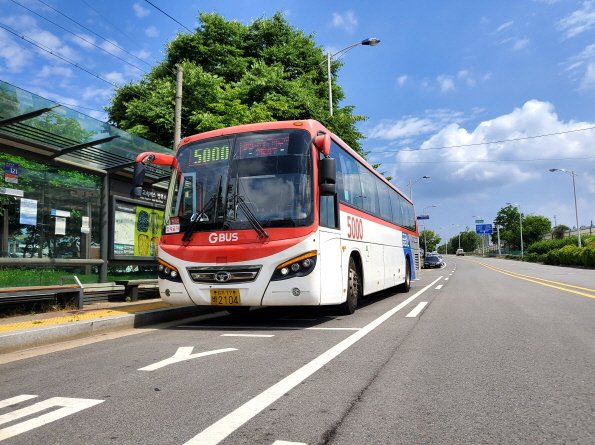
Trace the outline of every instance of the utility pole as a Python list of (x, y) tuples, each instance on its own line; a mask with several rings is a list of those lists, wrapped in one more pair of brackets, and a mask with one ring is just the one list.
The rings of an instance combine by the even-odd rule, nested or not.
[(181, 136), (181, 118), (182, 96), (183, 74), (183, 68), (179, 65), (177, 65), (176, 82), (175, 105), (174, 135), (174, 146), (173, 148), (176, 152), (180, 142)]

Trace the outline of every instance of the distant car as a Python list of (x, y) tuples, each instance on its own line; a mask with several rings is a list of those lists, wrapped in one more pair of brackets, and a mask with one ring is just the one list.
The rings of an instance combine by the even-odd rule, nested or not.
[(460, 248), (458, 250), (457, 248), (456, 255), (459, 256), (464, 256), (464, 250)]
[(438, 268), (442, 267), (443, 263), (442, 259), (437, 255), (429, 255), (425, 257), (424, 262), (424, 268)]

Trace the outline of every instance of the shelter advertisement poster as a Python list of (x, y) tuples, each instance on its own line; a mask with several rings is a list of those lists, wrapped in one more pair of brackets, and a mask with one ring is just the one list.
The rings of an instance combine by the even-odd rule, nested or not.
[(164, 211), (141, 206), (136, 206), (135, 243), (134, 250), (134, 256), (153, 256), (156, 252), (156, 248), (158, 245), (164, 218)]
[(116, 201), (114, 216), (114, 237), (113, 252), (114, 256), (132, 256), (145, 257), (154, 256), (158, 245), (164, 218), (164, 211), (121, 201)]
[(37, 200), (24, 198), (20, 198), (20, 216), (19, 223), (22, 225), (30, 225), (37, 226)]

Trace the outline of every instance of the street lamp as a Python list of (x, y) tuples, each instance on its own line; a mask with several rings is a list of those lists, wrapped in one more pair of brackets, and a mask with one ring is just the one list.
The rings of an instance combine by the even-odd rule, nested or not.
[(328, 88), (329, 106), (329, 110), (330, 116), (333, 116), (332, 89), (331, 60), (335, 57), (344, 55), (348, 51), (355, 47), (360, 45), (367, 46), (374, 46), (380, 43), (380, 40), (376, 38), (368, 38), (361, 41), (348, 46), (340, 50), (333, 54), (327, 53), (327, 68)]
[(575, 176), (578, 176), (574, 171), (570, 170), (554, 168), (549, 169), (549, 171), (554, 172), (558, 171), (570, 174), (572, 176), (573, 188), (574, 197), (575, 211), (576, 222), (578, 242), (578, 247), (582, 247), (579, 222), (577, 204), (576, 190), (575, 183)]
[(520, 206), (520, 204), (516, 203), (507, 202), (507, 205), (511, 205), (517, 207), (518, 207), (520, 218), (520, 232), (521, 252), (521, 257), (522, 259), (524, 255), (523, 240), (522, 221), (522, 214)]
[(413, 201), (412, 192), (412, 186), (417, 182), (423, 179), (430, 179), (430, 176), (427, 176), (425, 175), (421, 177), (414, 180), (409, 179), (409, 197), (411, 201)]
[[(461, 249), (461, 241), (460, 236), (461, 238), (461, 233), (459, 229), (458, 238), (458, 249)], [(461, 227), (459, 226), (461, 225), (457, 224), (452, 223), (451, 225), (457, 227)]]

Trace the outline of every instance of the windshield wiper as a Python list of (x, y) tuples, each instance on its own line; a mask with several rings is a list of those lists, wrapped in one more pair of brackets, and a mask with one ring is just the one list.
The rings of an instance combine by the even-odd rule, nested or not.
[(183, 237), (182, 236), (182, 241), (186, 242), (191, 240), (192, 234), (195, 230), (199, 222), (209, 222), (210, 219), (206, 212), (214, 208), (214, 221), (217, 217), (218, 206), (221, 195), (222, 176), (220, 176), (216, 194), (214, 194), (206, 205), (199, 213), (192, 213), (190, 220), (190, 224), (186, 230)]
[(250, 209), (244, 200), (242, 196), (236, 194), (232, 197), (237, 201), (239, 207), (244, 213), (247, 218), (248, 222), (250, 223), (260, 239), (269, 237), (268, 233), (266, 232), (261, 224), (254, 214)]

